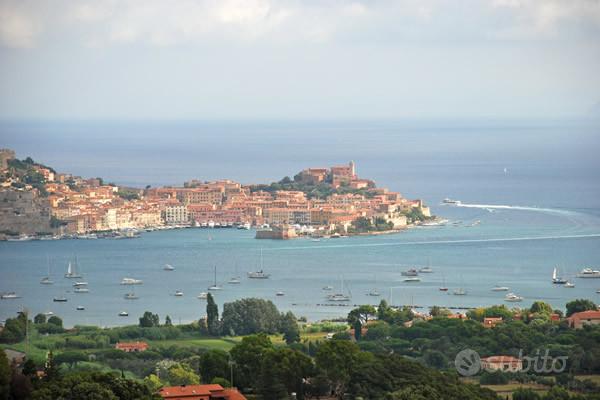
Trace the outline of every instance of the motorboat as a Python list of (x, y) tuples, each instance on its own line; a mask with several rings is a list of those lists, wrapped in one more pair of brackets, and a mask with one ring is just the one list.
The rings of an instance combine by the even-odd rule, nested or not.
[(572, 283), (568, 281), (566, 282), (565, 282), (563, 286), (566, 288), (575, 288), (575, 284)]
[(505, 291), (509, 291), (511, 289), (508, 287), (504, 286), (500, 286), (496, 285), (490, 290), (497, 292)]
[(45, 276), (47, 277), (42, 278), (39, 284), (50, 285), (54, 283), (49, 276)]
[(130, 300), (134, 300), (139, 298), (135, 293), (131, 292), (132, 293), (127, 293), (124, 295), (124, 299)]
[(86, 287), (77, 287), (74, 289), (74, 293), (89, 293), (89, 289)]
[(333, 290), (333, 287), (329, 285), (325, 286), (321, 289), (324, 291), (329, 291)]
[(166, 265), (164, 266), (163, 270), (168, 271), (174, 271), (175, 269), (172, 265), (168, 264), (164, 264)]
[(401, 275), (404, 276), (418, 276), (418, 272), (415, 268), (411, 268), (411, 269), (404, 271), (401, 272)]
[(368, 292), (368, 296), (377, 297), (381, 295), (379, 291), (376, 289), (374, 289)]
[(350, 297), (346, 295), (339, 293), (335, 294), (334, 294), (327, 296), (327, 300), (333, 302), (343, 302), (350, 301)]
[(85, 310), (85, 307), (83, 306), (78, 306), (77, 305), (76, 310), (80, 311)]
[(267, 279), (271, 276), (269, 275), (271, 274), (265, 273), (262, 269), (257, 271), (252, 272), (248, 272), (248, 278), (253, 279)]
[(179, 290), (177, 290), (176, 292), (175, 290), (174, 296), (178, 297), (182, 297), (184, 295), (183, 291)]
[(276, 294), (276, 296), (283, 296), (285, 295), (283, 291), (278, 291)]
[(418, 272), (423, 273), (432, 273), (433, 271), (431, 267), (427, 266), (425, 267), (420, 268)]
[(241, 282), (240, 278), (236, 276), (237, 277), (233, 277), (229, 279), (227, 283), (230, 284), (240, 284)]
[(9, 293), (4, 293), (0, 295), (0, 298), (3, 299), (16, 299), (20, 297), (14, 292), (7, 292)]
[(123, 278), (120, 284), (123, 285), (139, 285), (143, 284), (143, 282), (142, 280), (126, 277), (124, 278)]
[(61, 296), (62, 297), (57, 297), (53, 298), (53, 302), (65, 302), (69, 301), (65, 297)]
[(82, 281), (77, 281), (79, 282), (75, 282), (72, 286), (76, 288), (79, 287), (87, 286), (88, 284), (88, 282)]
[(416, 277), (408, 277), (403, 280), (405, 282), (420, 282), (421, 280), (420, 278)]
[(120, 312), (119, 312), (118, 316), (123, 317), (125, 317), (129, 315), (127, 311), (122, 311)]
[(508, 302), (521, 302), (523, 299), (524, 298), (513, 293), (508, 293), (505, 297), (505, 299), (504, 300)]
[(202, 292), (196, 297), (199, 299), (203, 299), (201, 300), (207, 299), (208, 295), (208, 293), (206, 292)]
[(591, 268), (583, 268), (576, 276), (579, 278), (600, 278), (600, 270), (594, 270)]
[(439, 291), (447, 292), (448, 291), (448, 287), (442, 286), (443, 287), (439, 287)]
[(447, 204), (460, 205), (461, 203), (461, 201), (459, 200), (455, 200), (448, 198), (444, 198), (442, 202), (443, 204)]

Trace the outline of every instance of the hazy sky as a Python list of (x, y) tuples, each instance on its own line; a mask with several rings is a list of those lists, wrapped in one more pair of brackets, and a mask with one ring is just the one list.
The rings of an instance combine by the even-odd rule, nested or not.
[(168, 119), (321, 118), (543, 117), (580, 117), (600, 103), (600, 0), (397, 0), (347, 1), (307, 0), (96, 0), (92, 1), (40, 0), (0, 0), (0, 118)]

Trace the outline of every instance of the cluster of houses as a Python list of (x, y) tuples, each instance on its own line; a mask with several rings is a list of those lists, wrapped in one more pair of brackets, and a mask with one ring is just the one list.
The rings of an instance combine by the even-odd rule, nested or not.
[(375, 182), (357, 177), (354, 161), (349, 164), (327, 168), (308, 168), (297, 174), (292, 181), (300, 186), (321, 185), (331, 189), (332, 194), (324, 198), (309, 198), (303, 190), (259, 190), (259, 185), (245, 185), (229, 180), (206, 182), (194, 180), (185, 183), (183, 187), (164, 187), (141, 189), (124, 188), (105, 184), (98, 178), (86, 179), (68, 174), (61, 174), (39, 165), (33, 167), (44, 177), (50, 216), (61, 223), (62, 234), (82, 234), (91, 232), (154, 228), (164, 226), (200, 226), (223, 227), (237, 225), (273, 226), (296, 225), (311, 227), (318, 227), (323, 230), (345, 232), (359, 217), (383, 219), (396, 229), (403, 229), (409, 222), (405, 214), (417, 208), (424, 216), (430, 216), (430, 209), (420, 200), (407, 200), (399, 193), (375, 187)]

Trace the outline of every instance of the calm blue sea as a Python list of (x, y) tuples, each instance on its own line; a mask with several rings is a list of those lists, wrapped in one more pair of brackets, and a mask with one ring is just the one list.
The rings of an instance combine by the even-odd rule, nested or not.
[[(219, 303), (250, 296), (272, 299), (280, 308), (314, 320), (345, 315), (351, 307), (327, 306), (322, 286), (330, 285), (339, 290), (342, 278), (354, 304), (378, 303), (381, 298), (366, 296), (373, 287), (394, 304), (435, 305), (466, 307), (503, 303), (504, 293), (491, 292), (491, 287), (500, 284), (525, 297), (523, 307), (540, 298), (561, 309), (568, 300), (581, 297), (600, 301), (600, 279), (578, 279), (573, 276), (585, 266), (600, 267), (600, 128), (592, 123), (540, 121), (453, 121), (361, 122), (134, 123), (56, 122), (0, 122), (0, 147), (14, 148), (22, 159), (28, 155), (61, 171), (87, 176), (101, 176), (118, 184), (141, 186), (179, 183), (192, 178), (208, 179), (229, 178), (246, 183), (271, 181), (295, 173), (306, 166), (325, 166), (355, 160), (359, 174), (412, 198), (421, 197), (439, 214), (456, 224), (414, 229), (395, 235), (333, 239), (316, 242), (302, 239), (282, 242), (254, 240), (252, 231), (191, 229), (144, 233), (139, 240), (80, 240), (41, 242), (0, 242), (0, 291), (16, 291), (22, 298), (0, 301), (0, 320), (11, 316), (24, 306), (34, 313), (51, 311), (65, 318), (66, 325), (83, 324), (113, 325), (134, 323), (146, 309), (185, 323), (205, 314), (205, 303), (195, 297), (212, 283), (214, 265), (223, 290), (214, 295)], [(88, 294), (73, 294), (68, 280), (63, 278), (68, 260), (76, 256), (91, 290)], [(262, 246), (265, 270), (273, 275), (265, 281), (243, 279), (240, 285), (227, 285), (225, 281), (237, 272), (240, 276), (258, 267)], [(419, 283), (403, 283), (402, 269), (430, 264), (435, 272), (422, 275)], [(125, 275), (144, 280), (144, 285), (135, 287), (139, 300), (124, 300), (126, 289), (118, 283)], [(555, 264), (577, 285), (573, 290), (551, 284), (550, 279)], [(459, 199), (473, 207), (449, 207), (438, 204), (445, 196)], [(469, 294), (460, 297), (438, 291), (443, 281), (451, 290), (463, 286)], [(38, 284), (47, 271), (48, 257), (55, 285), (46, 286)], [(52, 298), (63, 294), (69, 299), (68, 303), (53, 303)], [(162, 271), (164, 263), (175, 265), (176, 272)], [(185, 292), (183, 297), (172, 296), (177, 289)], [(119, 311), (129, 311), (129, 317), (118, 317)], [(77, 304), (87, 307), (85, 311), (75, 311)]]

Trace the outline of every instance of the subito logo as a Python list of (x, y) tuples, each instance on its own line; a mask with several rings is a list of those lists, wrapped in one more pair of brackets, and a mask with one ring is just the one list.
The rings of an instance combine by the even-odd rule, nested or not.
[(455, 362), (455, 366), (459, 374), (463, 376), (473, 376), (477, 374), (481, 369), (481, 362), (479, 354), (475, 351), (470, 349), (465, 349), (460, 352), (456, 355)]

